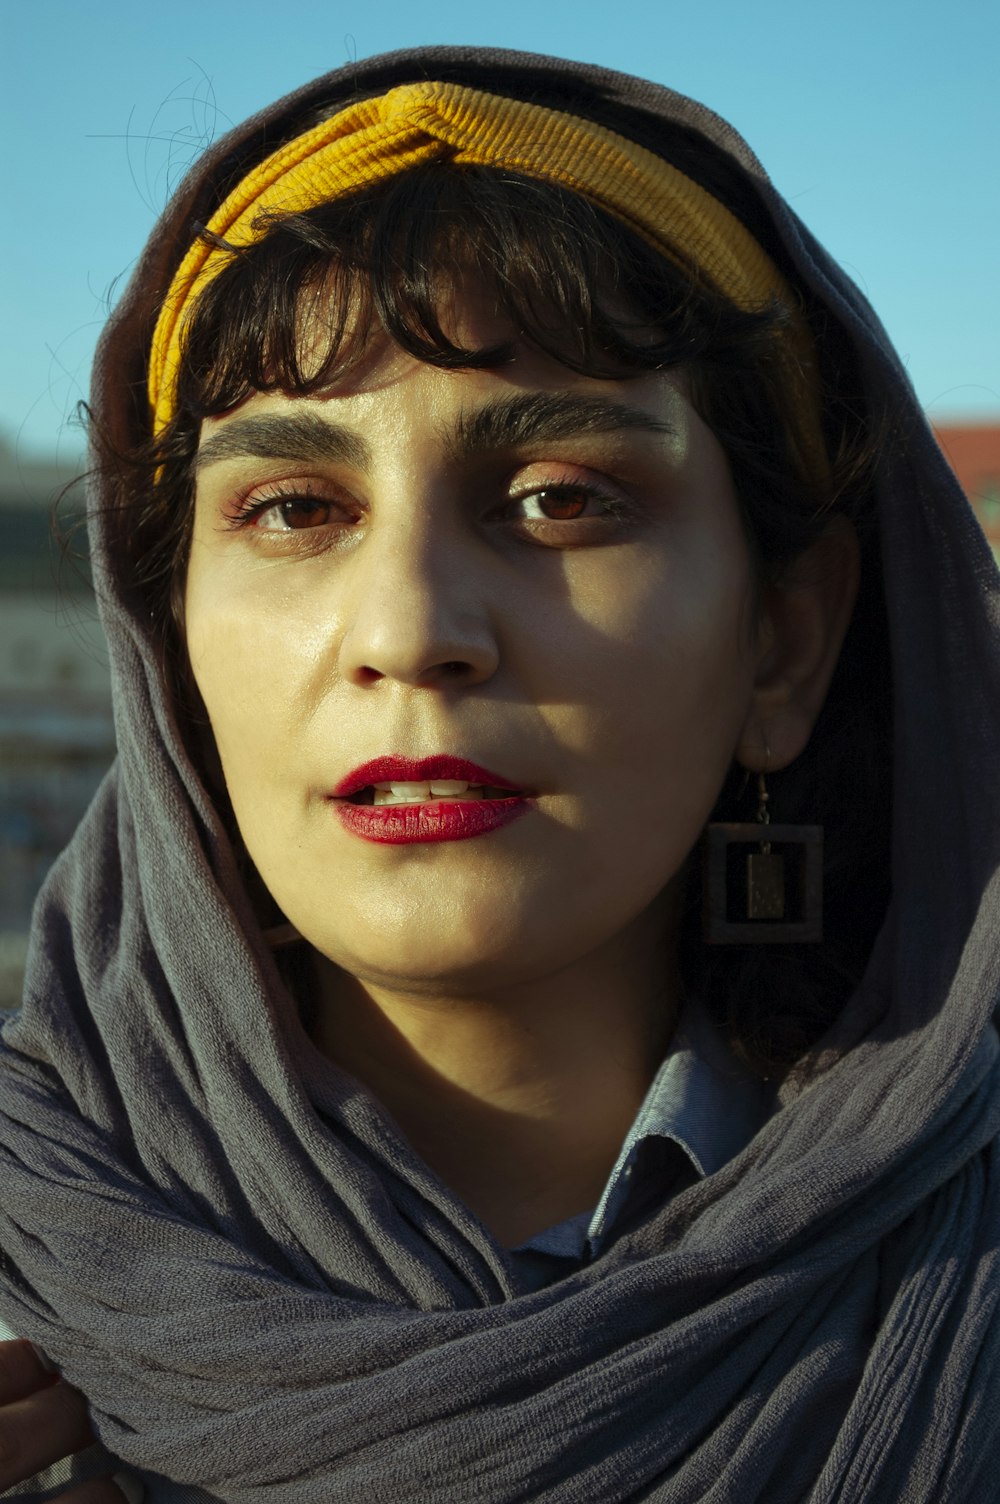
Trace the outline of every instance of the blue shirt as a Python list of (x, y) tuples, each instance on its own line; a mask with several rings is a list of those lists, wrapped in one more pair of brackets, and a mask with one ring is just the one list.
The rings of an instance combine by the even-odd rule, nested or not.
[(721, 1168), (748, 1144), (775, 1109), (774, 1087), (752, 1075), (733, 1054), (700, 1004), (687, 1002), (668, 1053), (653, 1080), (620, 1151), (597, 1207), (545, 1229), (509, 1252), (522, 1286), (534, 1290), (565, 1276), (574, 1265), (599, 1256), (613, 1236), (640, 1213)]

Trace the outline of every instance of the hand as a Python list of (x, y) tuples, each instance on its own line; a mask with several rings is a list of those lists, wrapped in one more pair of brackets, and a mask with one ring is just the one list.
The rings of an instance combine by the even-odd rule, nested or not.
[[(41, 1470), (86, 1447), (95, 1440), (81, 1394), (53, 1373), (47, 1372), (29, 1341), (16, 1340), (0, 1342), (0, 1492), (28, 1479)], [(109, 1477), (93, 1480), (60, 1494), (52, 1504), (122, 1504), (124, 1495)]]

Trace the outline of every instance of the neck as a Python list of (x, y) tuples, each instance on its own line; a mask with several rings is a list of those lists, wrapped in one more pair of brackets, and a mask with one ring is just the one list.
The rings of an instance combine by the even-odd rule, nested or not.
[(367, 1085), (390, 1112), (417, 1152), (503, 1243), (513, 1246), (545, 1227), (594, 1207), (668, 1042), (676, 1010), (677, 982), (652, 925), (645, 923), (646, 935), (629, 934), (548, 977), (518, 982), (493, 992), (414, 992), (344, 973), (324, 960), (319, 961), (316, 1043), (327, 1056)]

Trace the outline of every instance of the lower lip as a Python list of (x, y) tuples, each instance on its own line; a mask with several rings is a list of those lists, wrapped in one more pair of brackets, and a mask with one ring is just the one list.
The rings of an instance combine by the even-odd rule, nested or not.
[(507, 825), (528, 812), (531, 803), (524, 796), (504, 799), (453, 800), (411, 804), (379, 805), (358, 805), (339, 798), (333, 802), (341, 822), (348, 831), (362, 839), (381, 844), (405, 844), (463, 840), (483, 835)]

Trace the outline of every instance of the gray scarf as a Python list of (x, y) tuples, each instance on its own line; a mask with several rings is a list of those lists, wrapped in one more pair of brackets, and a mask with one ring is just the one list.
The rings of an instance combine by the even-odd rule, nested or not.
[(824, 1043), (822, 1068), (785, 1086), (782, 1109), (734, 1161), (658, 1210), (595, 1262), (545, 1290), (521, 1295), (506, 1255), (398, 1137), (372, 1098), (314, 1051), (261, 937), (227, 837), (182, 745), (135, 590), (121, 575), (97, 494), (91, 524), (115, 682), (118, 762), (48, 882), (36, 911), (24, 1008), (4, 1026), (0, 1054), (0, 1310), (86, 1393), (106, 1447), (140, 1472), (198, 1485), (229, 1504), (470, 1501), (870, 1501), (874, 1504), (986, 1501), (1000, 1441), (1000, 1156), (1000, 1065), (992, 1016), (1000, 991), (1000, 590), (991, 556), (870, 309), (782, 203), (741, 141), (709, 112), (655, 86), (590, 68), (512, 54), (433, 49), (370, 60), (315, 84), (219, 144), (177, 196), (105, 338), (97, 369), (98, 402), (128, 437), (150, 320), (188, 222), (199, 220), (240, 153), (260, 151), (315, 100), (348, 99), (418, 76), (451, 77), (622, 120), (640, 120), (646, 146), (666, 118), (713, 138), (747, 173), (798, 276), (854, 339), (871, 400), (889, 419), (877, 490), (895, 693), (893, 900), (864, 979)]

